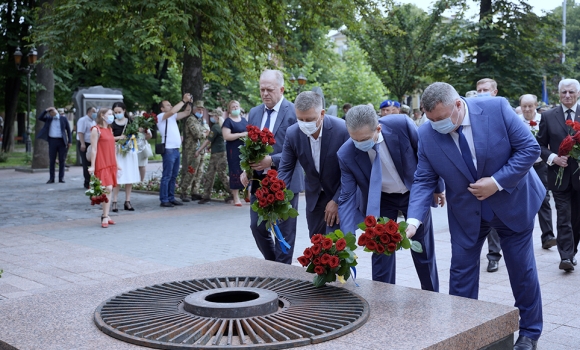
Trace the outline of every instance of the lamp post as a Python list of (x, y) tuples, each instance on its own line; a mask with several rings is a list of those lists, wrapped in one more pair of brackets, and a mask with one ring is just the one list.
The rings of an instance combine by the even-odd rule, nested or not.
[(32, 148), (30, 136), (30, 124), (29, 120), (30, 114), (30, 77), (32, 70), (33, 70), (37, 60), (37, 51), (33, 47), (27, 55), (28, 59), (28, 66), (24, 67), (20, 67), (22, 56), (23, 55), (18, 46), (14, 54), (14, 59), (16, 66), (19, 71), (24, 71), (27, 75), (27, 104), (26, 127), (26, 141), (25, 139), (26, 151), (27, 153), (31, 153)]
[(297, 81), (299, 85), (297, 92), (299, 94), (306, 83), (307, 82), (307, 78), (302, 74), (300, 74), (297, 79), (293, 74), (290, 79), (291, 83), (295, 83)]

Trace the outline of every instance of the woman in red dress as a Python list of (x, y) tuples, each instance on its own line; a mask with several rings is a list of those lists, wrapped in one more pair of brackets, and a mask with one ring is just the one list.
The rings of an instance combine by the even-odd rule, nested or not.
[(109, 200), (109, 202), (102, 202), (102, 209), (101, 226), (106, 229), (109, 225), (113, 225), (116, 223), (109, 218), (110, 197), (113, 187), (117, 185), (117, 172), (118, 168), (116, 159), (115, 146), (115, 142), (110, 125), (114, 120), (113, 111), (108, 108), (102, 108), (97, 112), (96, 125), (91, 130), (91, 142), (92, 150), (91, 158), (93, 161), (88, 171), (100, 179), (102, 185), (105, 189), (106, 195)]

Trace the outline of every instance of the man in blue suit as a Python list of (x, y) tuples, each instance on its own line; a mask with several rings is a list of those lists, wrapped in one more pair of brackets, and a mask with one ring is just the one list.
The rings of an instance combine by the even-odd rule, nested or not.
[(65, 116), (59, 115), (58, 111), (53, 107), (50, 107), (42, 112), (38, 119), (45, 123), (39, 133), (37, 137), (47, 141), (49, 145), (49, 179), (47, 183), (55, 183), (55, 165), (57, 153), (59, 158), (59, 182), (64, 183), (64, 177), (66, 157), (68, 149), (71, 145), (71, 131), (70, 126)]
[[(417, 164), (417, 134), (416, 127), (408, 116), (397, 114), (389, 115), (379, 120), (373, 108), (366, 105), (352, 107), (345, 118), (347, 129), (351, 138), (337, 151), (341, 172), (341, 193), (339, 199), (339, 211), (340, 225), (343, 232), (355, 232), (364, 215), (383, 216), (396, 220), (400, 210), (406, 218), (410, 190)], [(438, 291), (439, 285), (435, 256), (433, 230), (431, 220), (431, 214), (429, 210), (420, 217), (425, 223), (414, 238), (423, 246), (423, 253), (411, 252), (423, 290)], [(373, 254), (372, 261), (372, 280), (395, 284), (396, 261), (395, 255)], [(431, 197), (436, 192), (436, 201), (442, 205), (444, 204), (443, 186), (431, 189)]]
[[(265, 176), (262, 174), (271, 169), (277, 169), (280, 164), (281, 155), (286, 135), (287, 129), (297, 122), (293, 104), (283, 98), (284, 88), (284, 81), (283, 74), (277, 70), (265, 70), (260, 77), (260, 93), (263, 103), (251, 109), (248, 120), (249, 124), (257, 126), (261, 129), (268, 128), (274, 135), (276, 142), (273, 146), (274, 151), (259, 162), (250, 165), (254, 171), (250, 178), (255, 179), (252, 184), (251, 204), (256, 200), (255, 191), (260, 187), (257, 179), (261, 180)], [(251, 209), (251, 229), (257, 245), (266, 260), (274, 261), (291, 264), (293, 253), (296, 231), (296, 218), (290, 218), (278, 225), (285, 239), (291, 246), (288, 252), (284, 253), (277, 242), (274, 242), (270, 233), (266, 228), (264, 223), (258, 225), (258, 214)], [(294, 170), (291, 182), (286, 184), (288, 189), (295, 194), (291, 204), (297, 211), (299, 194), (304, 188), (304, 177), (302, 168), (298, 163)], [(245, 187), (249, 183), (248, 174), (243, 173), (240, 178)]]
[(452, 248), (449, 289), (449, 294), (477, 299), (479, 285), (480, 255), (483, 243), (491, 227), (495, 228), (499, 235), (516, 305), (520, 312), (520, 324), (519, 337), (513, 349), (535, 349), (542, 330), (542, 302), (533, 249), (532, 233), (534, 226), (534, 219), (545, 195), (545, 189), (532, 167), (540, 154), (540, 147), (527, 127), (518, 117), (504, 98), (492, 98), (462, 99), (451, 85), (444, 83), (434, 83), (423, 92), (422, 103), (430, 123), (425, 123), (419, 130), (419, 159), (409, 205), (408, 236), (412, 237), (420, 223), (420, 219), (429, 209), (430, 197), (440, 177), (444, 180), (448, 205), (448, 217)]
[(340, 194), (340, 169), (337, 158), (337, 151), (349, 137), (344, 120), (325, 114), (322, 97), (315, 92), (307, 91), (299, 94), (294, 103), (297, 120), (297, 124), (290, 126), (287, 131), (278, 172), (278, 177), (287, 183), (291, 183), (295, 169), (298, 163), (304, 168), (306, 191), (306, 216), (310, 237), (318, 233), (329, 233), (339, 228), (338, 205), (338, 198)]

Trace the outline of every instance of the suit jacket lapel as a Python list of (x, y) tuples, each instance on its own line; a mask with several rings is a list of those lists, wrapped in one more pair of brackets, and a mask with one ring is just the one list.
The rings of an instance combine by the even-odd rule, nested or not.
[[(565, 122), (565, 118), (564, 113), (561, 107), (561, 105), (560, 104), (556, 110), (556, 120), (561, 127), (562, 127), (566, 134), (566, 136), (569, 132), (569, 128), (566, 126)], [(577, 108), (577, 110), (580, 109), (580, 108)]]
[(482, 173), (485, 165), (485, 161), (487, 156), (488, 143), (489, 137), (489, 117), (486, 115), (480, 114), (481, 111), (476, 111), (470, 107), (470, 119), (473, 139), (476, 156), (477, 164), (477, 171), (478, 179), (482, 177)]
[(383, 138), (387, 145), (388, 150), (398, 173), (402, 180), (404, 178), (403, 173), (403, 167), (399, 141), (398, 135), (392, 132), (392, 130), (388, 128), (383, 124), (381, 124), (383, 130), (382, 131)]
[(370, 182), (370, 176), (372, 168), (372, 165), (369, 156), (367, 152), (363, 152), (358, 149), (353, 145), (355, 156), (355, 160), (368, 182)]
[(323, 121), (323, 135), (326, 135), (322, 137), (321, 136), (320, 164), (320, 169), (323, 169), (324, 165), (324, 164), (331, 140), (332, 134), (332, 123), (331, 118), (325, 118)]
[[(312, 169), (316, 174), (316, 170), (314, 166), (314, 161), (312, 155), (312, 150), (309, 137), (305, 135), (302, 131), (299, 131), (298, 136), (299, 140), (299, 146), (307, 159), (307, 163), (313, 165)], [(322, 161), (320, 165), (322, 169)]]
[(256, 126), (259, 128), (261, 125), (261, 120), (264, 113), (265, 104), (261, 104), (257, 110), (257, 112), (252, 115), (251, 113), (250, 117), (249, 124)]
[(282, 122), (289, 107), (285, 100), (281, 103), (280, 107), (279, 111), (278, 111), (275, 124), (273, 128), (273, 131), (271, 130), (274, 136), (275, 136), (278, 131), (279, 127)]
[(464, 176), (472, 181), (475, 181), (466, 165), (458, 148), (450, 134), (442, 134), (434, 130), (433, 129), (432, 135), (435, 140), (435, 143), (440, 146), (444, 153), (449, 159), (461, 172)]

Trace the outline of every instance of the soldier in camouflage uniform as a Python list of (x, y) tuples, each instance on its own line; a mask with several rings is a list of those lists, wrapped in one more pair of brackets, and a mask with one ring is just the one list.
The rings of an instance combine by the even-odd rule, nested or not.
[(215, 179), (216, 173), (222, 183), (225, 187), (227, 192), (230, 193), (229, 182), (229, 178), (227, 174), (227, 157), (225, 143), (222, 132), (223, 119), (219, 114), (221, 113), (212, 113), (210, 120), (212, 124), (209, 134), (204, 142), (196, 153), (196, 155), (206, 148), (211, 143), (211, 155), (208, 167), (204, 177), (204, 191), (203, 198), (197, 203), (204, 204), (209, 202)]
[(198, 193), (203, 171), (203, 154), (196, 154), (199, 144), (206, 136), (208, 130), (204, 127), (203, 118), (204, 106), (202, 101), (196, 101), (194, 105), (193, 114), (188, 117), (185, 121), (184, 128), (184, 141), (182, 149), (183, 157), (183, 168), (180, 186), (181, 192), (181, 200), (184, 202), (189, 202), (188, 193), (191, 188), (191, 200), (198, 200), (202, 198)]

